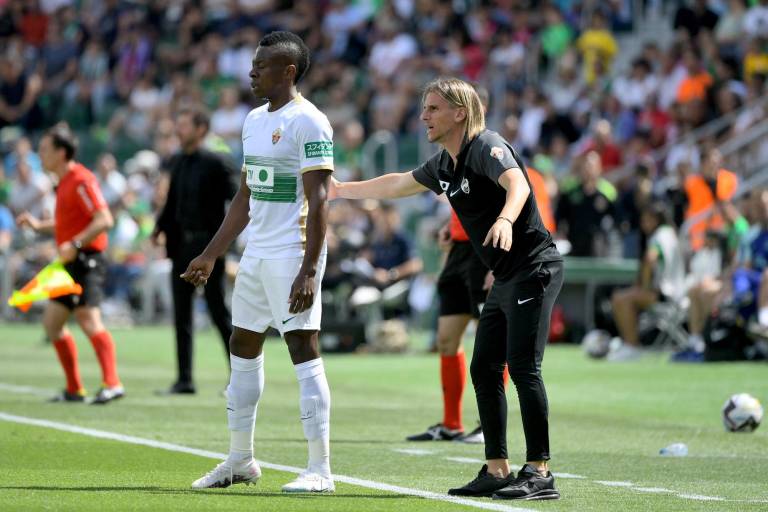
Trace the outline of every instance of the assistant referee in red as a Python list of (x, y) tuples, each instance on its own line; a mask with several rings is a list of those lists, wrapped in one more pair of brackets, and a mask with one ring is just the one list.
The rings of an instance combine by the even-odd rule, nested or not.
[(27, 225), (36, 231), (54, 232), (59, 258), (76, 283), (82, 286), (82, 295), (68, 295), (49, 300), (44, 313), (43, 322), (46, 333), (55, 348), (66, 377), (66, 389), (52, 401), (81, 402), (86, 401), (86, 392), (80, 377), (75, 340), (66, 325), (72, 312), (83, 331), (90, 340), (102, 370), (102, 385), (90, 403), (101, 404), (123, 397), (125, 392), (117, 373), (115, 346), (111, 335), (102, 322), (99, 305), (102, 299), (107, 263), (104, 253), (108, 244), (107, 232), (113, 225), (113, 219), (94, 174), (81, 164), (74, 160), (77, 149), (77, 139), (65, 125), (57, 125), (46, 132), (40, 141), (38, 152), (43, 168), (54, 175), (58, 181), (54, 219), (42, 221), (25, 212), (17, 218), (18, 225)]

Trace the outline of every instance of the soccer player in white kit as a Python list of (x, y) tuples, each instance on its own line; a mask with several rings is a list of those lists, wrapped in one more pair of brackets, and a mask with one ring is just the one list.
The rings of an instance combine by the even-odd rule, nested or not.
[(231, 378), (227, 391), (227, 413), (231, 440), (229, 458), (192, 484), (193, 488), (227, 487), (236, 483), (254, 483), (262, 474), (253, 457), (253, 438), (257, 407), (264, 385), (264, 357), (262, 350), (268, 326), (277, 329), (286, 341), (299, 383), (300, 393), (300, 416), (309, 450), (308, 467), (295, 480), (282, 488), (284, 492), (331, 492), (335, 489), (329, 466), (329, 436), (330, 394), (318, 345), (321, 315), (320, 290), (326, 259), (327, 192), (333, 167), (332, 129), (325, 115), (297, 92), (296, 85), (309, 67), (309, 50), (299, 37), (289, 32), (273, 32), (264, 37), (256, 50), (250, 75), (253, 93), (269, 102), (250, 112), (243, 127), (244, 164), (239, 191), (218, 231), (201, 255), (192, 261), (182, 277), (195, 285), (205, 284), (216, 260), (246, 226), (248, 239), (234, 287), (232, 310), (233, 334), (230, 341)]

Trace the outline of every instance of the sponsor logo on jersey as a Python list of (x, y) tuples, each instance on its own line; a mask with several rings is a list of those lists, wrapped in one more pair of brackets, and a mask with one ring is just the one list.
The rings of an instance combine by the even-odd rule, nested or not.
[(304, 143), (305, 158), (330, 157), (334, 156), (333, 155), (333, 142), (329, 141), (318, 141), (314, 142)]
[(439, 180), (439, 182), (440, 186), (443, 191), (447, 191), (449, 187), (450, 183), (446, 181)]
[(273, 131), (272, 136), (272, 144), (274, 145), (278, 143), (280, 139), (282, 134), (280, 128), (278, 128)]

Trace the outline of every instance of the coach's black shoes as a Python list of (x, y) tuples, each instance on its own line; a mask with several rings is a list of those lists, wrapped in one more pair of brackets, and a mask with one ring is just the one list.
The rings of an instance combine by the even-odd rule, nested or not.
[(68, 392), (67, 390), (63, 390), (62, 392), (52, 397), (47, 401), (52, 402), (85, 402), (86, 395), (84, 391), (73, 393)]
[(406, 437), (406, 441), (451, 441), (459, 438), (464, 434), (463, 430), (454, 430), (446, 428), (443, 424), (439, 423), (429, 427), (425, 432)]
[(548, 472), (546, 476), (543, 476), (531, 466), (526, 464), (520, 471), (515, 479), (503, 488), (493, 493), (492, 499), (541, 500), (560, 499), (560, 493), (555, 489), (554, 478), (551, 472)]
[(488, 465), (483, 465), (476, 478), (462, 487), (449, 489), (448, 494), (455, 496), (490, 497), (496, 492), (508, 486), (514, 479), (514, 473), (510, 473), (507, 477), (500, 478), (488, 473), (487, 469)]
[(191, 383), (177, 381), (167, 389), (159, 390), (155, 391), (155, 394), (159, 396), (181, 395), (186, 394), (195, 394), (196, 390), (195, 386)]

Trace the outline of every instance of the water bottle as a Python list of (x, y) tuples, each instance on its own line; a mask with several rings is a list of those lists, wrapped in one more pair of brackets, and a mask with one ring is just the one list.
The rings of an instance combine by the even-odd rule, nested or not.
[(659, 454), (663, 456), (680, 457), (685, 457), (688, 453), (688, 448), (686, 444), (682, 443), (675, 443), (661, 449)]

